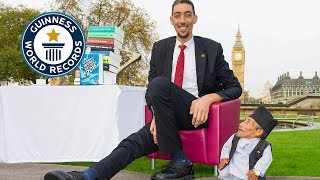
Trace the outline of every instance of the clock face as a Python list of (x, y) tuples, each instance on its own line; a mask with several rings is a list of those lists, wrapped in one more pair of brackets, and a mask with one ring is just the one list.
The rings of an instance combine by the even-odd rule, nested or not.
[(240, 53), (236, 53), (235, 55), (235, 59), (238, 60), (240, 60), (242, 58), (242, 54)]

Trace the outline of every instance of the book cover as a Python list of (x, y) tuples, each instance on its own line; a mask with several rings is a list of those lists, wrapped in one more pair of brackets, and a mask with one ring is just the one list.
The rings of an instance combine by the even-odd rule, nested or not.
[(114, 50), (114, 46), (112, 45), (106, 46), (108, 45), (100, 45), (90, 44), (89, 46), (89, 44), (85, 47), (88, 49), (86, 50), (90, 52), (93, 51), (112, 51)]
[(116, 67), (117, 68), (121, 67), (120, 66), (120, 61), (116, 59), (109, 56), (103, 56), (103, 64), (106, 65), (104, 64), (109, 64)]
[(113, 39), (119, 41), (122, 45), (123, 41), (123, 37), (121, 37), (117, 34), (113, 33), (97, 32), (88, 32), (88, 38), (94, 38), (109, 39)]
[(120, 67), (121, 57), (121, 56), (116, 54), (111, 51), (90, 51), (90, 53), (97, 53), (102, 54), (103, 58), (103, 64), (110, 64), (118, 68)]
[(108, 71), (114, 73), (118, 74), (116, 73), (118, 73), (118, 68), (117, 67), (110, 64), (103, 64), (103, 71)]
[(103, 55), (104, 56), (109, 56), (111, 52), (112, 53), (115, 54), (111, 51), (106, 51), (108, 50), (104, 51), (90, 51), (90, 53), (99, 53)]
[(94, 53), (89, 53), (84, 55), (80, 63), (79, 69), (80, 71), (80, 85), (94, 85), (103, 84), (103, 59), (102, 54)]
[(120, 35), (122, 37), (124, 37), (124, 32), (121, 28), (114, 26), (90, 26), (89, 28), (89, 32), (113, 32)]
[(87, 43), (90, 44), (90, 43), (93, 44), (97, 44), (102, 43), (110, 45), (114, 45), (114, 39), (100, 38), (89, 38), (91, 37), (87, 38)]
[(106, 51), (110, 51), (116, 54), (120, 54), (120, 49), (118, 47), (105, 45), (99, 45), (91, 44), (86, 46), (87, 48), (87, 50), (85, 50), (89, 52), (94, 51), (101, 52)]
[(120, 68), (121, 56), (112, 52), (110, 52), (108, 56), (104, 56), (103, 58), (104, 62), (104, 64), (110, 64), (118, 68)]
[(122, 44), (118, 41), (110, 39), (96, 38), (88, 38), (87, 40), (87, 44), (90, 45), (98, 45), (113, 46), (119, 48), (119, 49), (122, 48)]
[(78, 68), (76, 71), (75, 69), (75, 74), (74, 85), (80, 85), (80, 71)]
[(104, 84), (116, 84), (116, 81), (117, 75), (118, 74), (114, 73), (108, 71), (104, 71)]

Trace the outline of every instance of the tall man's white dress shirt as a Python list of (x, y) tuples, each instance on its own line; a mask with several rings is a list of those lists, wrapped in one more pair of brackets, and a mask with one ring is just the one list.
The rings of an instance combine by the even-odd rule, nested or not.
[[(198, 90), (197, 79), (196, 68), (195, 49), (195, 45), (193, 37), (190, 40), (185, 43), (186, 47), (184, 50), (184, 71), (182, 88), (196, 97), (198, 97)], [(177, 38), (173, 54), (172, 69), (171, 80), (173, 83), (175, 74), (178, 57), (180, 53), (180, 49), (179, 45), (183, 44), (177, 40)]]

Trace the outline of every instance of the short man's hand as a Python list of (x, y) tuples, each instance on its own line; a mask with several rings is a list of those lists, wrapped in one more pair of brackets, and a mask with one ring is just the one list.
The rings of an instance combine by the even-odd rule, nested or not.
[(228, 165), (229, 161), (229, 159), (228, 158), (225, 158), (221, 159), (221, 160), (218, 166), (218, 169), (221, 170), (226, 166)]
[(258, 180), (258, 177), (255, 173), (253, 169), (252, 169), (248, 171), (247, 176), (248, 176), (248, 180)]
[(155, 118), (153, 115), (153, 117), (150, 128), (150, 132), (153, 136), (154, 143), (157, 144), (158, 144), (157, 139), (156, 133), (157, 135), (156, 127)]

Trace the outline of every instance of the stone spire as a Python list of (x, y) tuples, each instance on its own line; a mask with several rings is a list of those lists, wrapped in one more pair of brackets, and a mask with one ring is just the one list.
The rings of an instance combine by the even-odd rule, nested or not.
[(317, 71), (315, 71), (315, 77), (314, 75), (313, 79), (319, 79), (318, 74), (317, 76)]
[(285, 75), (285, 79), (291, 79), (290, 75), (289, 77), (289, 73), (288, 71)]
[(236, 36), (236, 41), (233, 47), (234, 48), (244, 48), (242, 42), (242, 37), (240, 31), (240, 25), (238, 25), (238, 30)]
[(238, 25), (237, 37), (238, 36), (242, 37), (241, 36), (240, 29), (240, 25)]
[(304, 79), (302, 75), (302, 71), (300, 71), (300, 77), (299, 75), (298, 79)]

